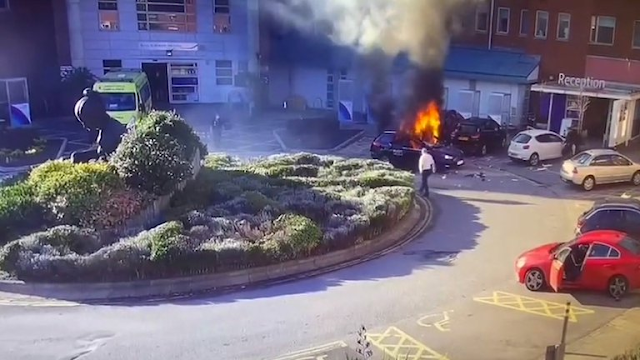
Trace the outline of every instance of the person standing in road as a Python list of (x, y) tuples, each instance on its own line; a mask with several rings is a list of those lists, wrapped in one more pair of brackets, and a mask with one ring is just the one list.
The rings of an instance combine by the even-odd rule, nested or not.
[(420, 193), (428, 198), (429, 196), (429, 189), (428, 180), (430, 175), (436, 171), (435, 162), (432, 156), (429, 152), (427, 148), (423, 148), (419, 160), (419, 171), (421, 175), (421, 184)]
[(219, 149), (221, 144), (222, 131), (223, 121), (219, 113), (216, 113), (211, 124), (210, 132), (213, 144), (213, 147)]

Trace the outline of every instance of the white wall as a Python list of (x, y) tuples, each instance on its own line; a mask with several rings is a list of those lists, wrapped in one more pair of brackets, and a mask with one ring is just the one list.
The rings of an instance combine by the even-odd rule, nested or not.
[[(136, 0), (122, 0), (118, 1), (120, 22), (120, 31), (101, 31), (99, 27), (97, 1), (80, 0), (67, 0), (69, 19), (69, 26), (72, 31), (71, 49), (73, 66), (85, 66), (98, 75), (103, 73), (102, 60), (122, 60), (123, 67), (140, 68), (142, 62), (150, 62), (155, 60), (161, 62), (197, 62), (199, 67), (200, 95), (200, 102), (226, 102), (230, 94), (239, 91), (235, 86), (218, 86), (215, 82), (215, 60), (232, 60), (235, 74), (239, 62), (252, 62), (258, 50), (255, 35), (249, 36), (249, 31), (255, 27), (250, 26), (249, 19), (257, 22), (257, 16), (248, 16), (248, 7), (253, 8), (255, 0), (231, 0), (232, 32), (227, 34), (217, 34), (213, 32), (213, 0), (196, 0), (197, 8), (197, 33), (182, 33), (147, 31), (139, 31), (137, 27)], [(147, 51), (139, 49), (139, 42), (150, 42), (198, 43), (198, 51), (174, 51), (171, 57), (167, 56), (165, 51)]]
[(289, 96), (299, 96), (305, 99), (309, 107), (325, 107), (327, 99), (327, 69), (298, 66), (284, 66), (270, 66), (269, 71), (269, 97), (271, 106), (282, 106), (282, 104)]

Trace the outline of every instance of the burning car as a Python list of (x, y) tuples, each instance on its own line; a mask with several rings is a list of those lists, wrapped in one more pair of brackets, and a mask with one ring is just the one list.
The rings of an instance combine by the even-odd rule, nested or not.
[(418, 162), (422, 148), (428, 148), (434, 159), (437, 170), (462, 166), (464, 162), (464, 154), (461, 150), (443, 144), (441, 116), (441, 112), (436, 102), (429, 102), (424, 108), (419, 111), (414, 120), (403, 123), (398, 131), (386, 131), (379, 135), (372, 143), (370, 147), (371, 158), (388, 161), (396, 167), (417, 170)]

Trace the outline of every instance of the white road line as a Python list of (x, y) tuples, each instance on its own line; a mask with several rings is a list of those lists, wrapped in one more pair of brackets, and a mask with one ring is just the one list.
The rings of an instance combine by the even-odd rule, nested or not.
[(320, 352), (327, 351), (336, 350), (334, 349), (345, 348), (349, 346), (343, 341), (337, 341), (335, 342), (315, 347), (297, 351), (286, 354), (273, 360), (288, 360), (295, 359), (303, 355)]

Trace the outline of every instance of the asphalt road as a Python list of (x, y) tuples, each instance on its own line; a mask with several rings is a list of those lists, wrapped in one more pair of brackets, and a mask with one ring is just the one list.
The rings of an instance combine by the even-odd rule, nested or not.
[(385, 257), (347, 269), (295, 282), (211, 297), (160, 302), (103, 305), (48, 304), (11, 306), (0, 304), (0, 359), (23, 360), (57, 359), (108, 360), (195, 359), (238, 360), (344, 360), (344, 346), (355, 348), (358, 328), (365, 324), (377, 359), (386, 353), (400, 359), (510, 359), (538, 359), (543, 353), (546, 345), (558, 343), (565, 301), (571, 300), (575, 307), (569, 327), (569, 340), (584, 336), (619, 314), (635, 300), (629, 297), (618, 304), (599, 294), (576, 294), (531, 293), (515, 282), (514, 261), (518, 254), (539, 244), (570, 239), (576, 217), (588, 204), (507, 174), (487, 170), (485, 181), (460, 174), (432, 178), (433, 200), (440, 210), (434, 228), (416, 241)]

